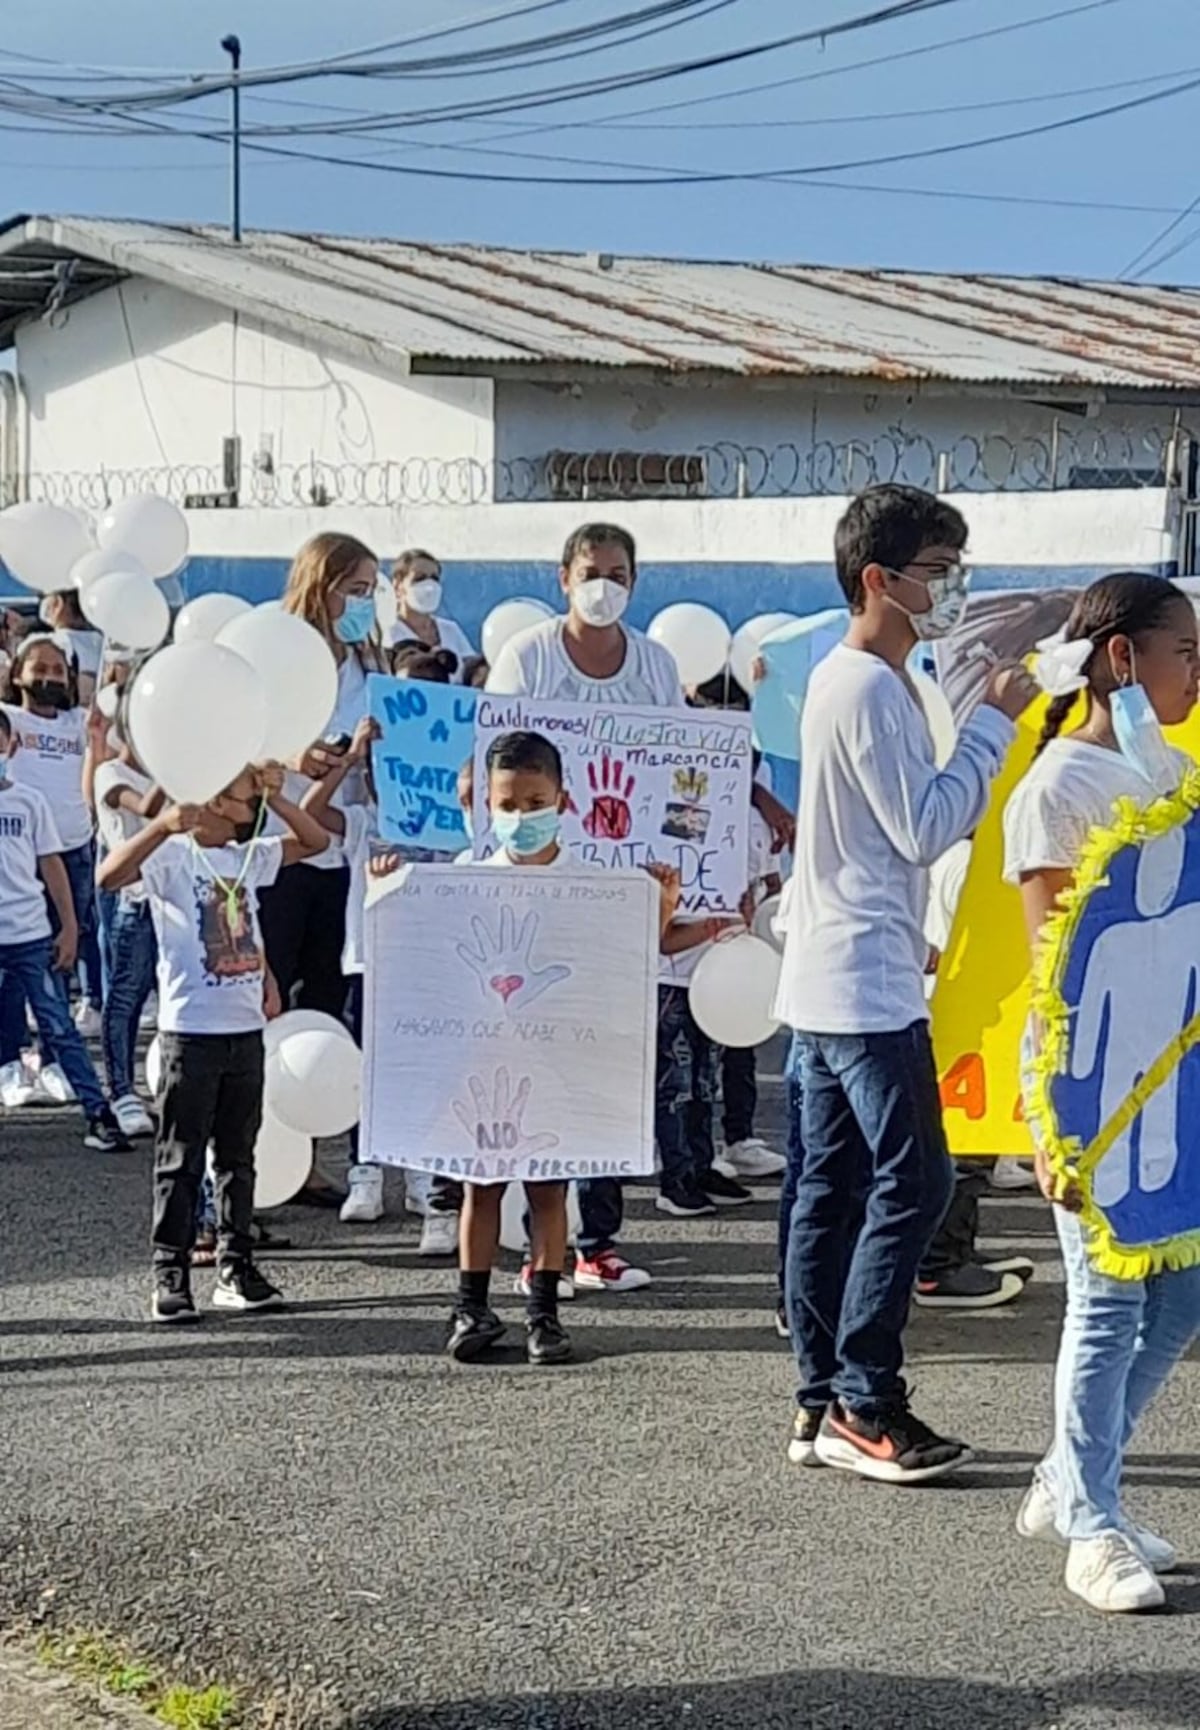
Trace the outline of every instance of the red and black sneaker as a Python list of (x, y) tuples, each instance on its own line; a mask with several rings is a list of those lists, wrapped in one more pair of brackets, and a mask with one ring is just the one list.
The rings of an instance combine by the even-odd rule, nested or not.
[(913, 1415), (902, 1399), (872, 1416), (849, 1411), (838, 1401), (828, 1408), (815, 1443), (815, 1454), (824, 1465), (850, 1471), (881, 1482), (896, 1484), (933, 1482), (973, 1460), (972, 1451), (960, 1440), (941, 1437)]

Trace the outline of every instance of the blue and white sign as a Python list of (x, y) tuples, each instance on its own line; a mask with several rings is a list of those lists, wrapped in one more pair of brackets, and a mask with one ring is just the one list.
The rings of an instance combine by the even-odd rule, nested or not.
[(372, 746), (372, 767), (378, 801), (380, 838), (393, 844), (454, 854), (466, 847), (468, 841), (456, 792), (459, 769), (473, 754), (476, 693), (460, 687), (373, 675), (368, 678), (368, 711), (379, 724), (382, 736)]

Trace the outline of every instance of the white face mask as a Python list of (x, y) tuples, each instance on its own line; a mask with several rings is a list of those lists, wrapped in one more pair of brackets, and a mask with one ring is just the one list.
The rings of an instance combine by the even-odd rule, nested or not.
[(571, 591), (571, 606), (584, 623), (597, 627), (609, 626), (618, 622), (626, 611), (630, 597), (629, 590), (622, 584), (610, 578), (593, 578), (573, 584)]
[(435, 614), (439, 607), (442, 595), (442, 583), (437, 577), (426, 577), (410, 582), (405, 591), (406, 606), (413, 611), (425, 615)]

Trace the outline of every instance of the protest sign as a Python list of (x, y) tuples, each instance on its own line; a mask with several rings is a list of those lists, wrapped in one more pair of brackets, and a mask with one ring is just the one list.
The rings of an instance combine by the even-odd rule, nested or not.
[[(735, 910), (747, 886), (752, 762), (751, 722), (748, 715), (703, 709), (671, 709), (565, 703), (482, 693), (476, 710), (476, 813), (486, 811), (486, 752), (494, 737), (516, 730), (530, 730), (551, 740), (562, 754), (569, 804), (563, 825), (563, 839), (578, 861), (608, 870), (640, 868), (654, 861), (669, 864), (681, 872), (683, 913)], [(476, 822), (476, 851), (485, 856), (495, 845), (482, 820)]]
[(378, 799), (380, 838), (401, 846), (417, 846), (439, 852), (458, 853), (468, 844), (455, 789), (459, 767), (472, 756), (476, 694), (460, 687), (375, 675), (368, 677), (368, 711), (381, 727), (382, 737), (372, 746), (372, 767)]
[(644, 1175), (652, 1170), (659, 888), (646, 873), (434, 866), (406, 867), (369, 899), (366, 915), (363, 1157), (476, 1183)]

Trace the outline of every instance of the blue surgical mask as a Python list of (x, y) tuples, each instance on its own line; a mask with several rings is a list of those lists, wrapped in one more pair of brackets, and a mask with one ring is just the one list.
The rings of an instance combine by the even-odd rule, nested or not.
[(1182, 766), (1171, 751), (1163, 735), (1161, 726), (1144, 688), (1137, 682), (1114, 691), (1110, 700), (1110, 711), (1115, 739), (1120, 753), (1135, 771), (1141, 775), (1160, 796), (1175, 792), (1182, 779)]
[(341, 642), (349, 644), (361, 643), (369, 637), (376, 621), (375, 600), (373, 595), (361, 596), (350, 596), (345, 599), (343, 612), (334, 622), (335, 633)]
[(530, 857), (546, 849), (558, 840), (561, 828), (561, 816), (557, 809), (551, 808), (527, 813), (511, 812), (495, 812), (492, 818), (492, 829), (499, 843), (514, 857)]

